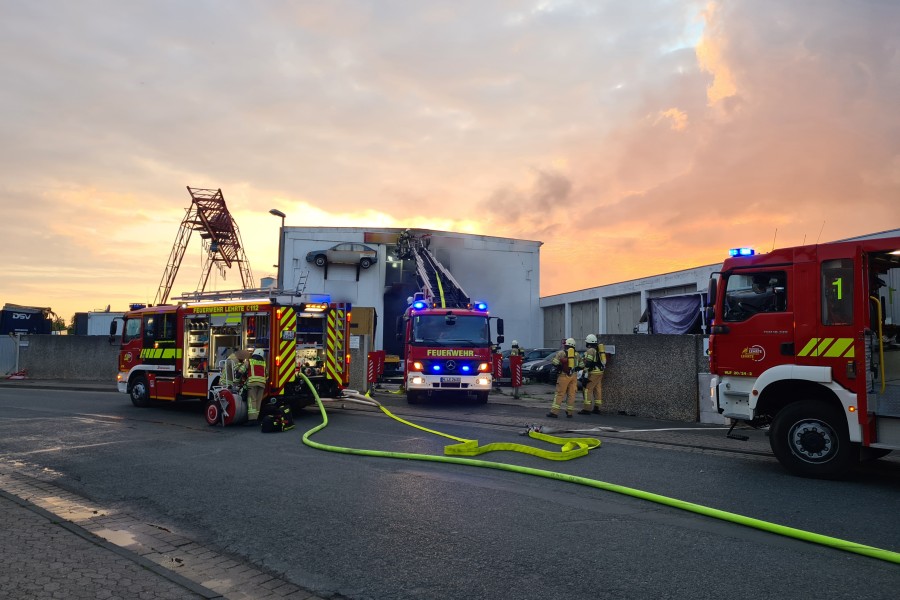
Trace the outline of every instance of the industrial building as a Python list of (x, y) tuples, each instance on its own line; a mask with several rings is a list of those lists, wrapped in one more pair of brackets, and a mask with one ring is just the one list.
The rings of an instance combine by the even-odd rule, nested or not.
[[(396, 247), (402, 228), (384, 228), (284, 227), (280, 244), (280, 287), (284, 289), (328, 294), (334, 302), (350, 302), (354, 309), (371, 308), (374, 312), (371, 349), (383, 349), (388, 354), (401, 355), (401, 346), (397, 336), (397, 324), (412, 297), (418, 290), (415, 260), (396, 258)], [(487, 302), (491, 316), (503, 319), (506, 337), (505, 347), (513, 338), (526, 346), (540, 345), (543, 338), (539, 300), (539, 250), (542, 242), (421, 229), (413, 229), (410, 234), (424, 241), (432, 255), (447, 269), (472, 300)]]

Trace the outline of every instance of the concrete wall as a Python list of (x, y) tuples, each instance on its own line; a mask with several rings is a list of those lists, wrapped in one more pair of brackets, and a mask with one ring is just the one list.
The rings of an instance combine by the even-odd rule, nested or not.
[(26, 369), (28, 378), (35, 379), (65, 379), (109, 382), (111, 389), (115, 391), (119, 344), (109, 344), (107, 337), (97, 336), (76, 336), (28, 335), (22, 337), (23, 342), (27, 342), (27, 346), (20, 347), (19, 361), (20, 367)]
[[(708, 388), (708, 361), (704, 353), (702, 336), (680, 335), (605, 335), (600, 338), (604, 344), (615, 346), (615, 354), (610, 356), (604, 380), (604, 411), (652, 418), (696, 422), (700, 419), (701, 408), (706, 411)], [(109, 382), (111, 389), (115, 389), (118, 345), (109, 345), (106, 339), (98, 336), (70, 336), (30, 335), (22, 337), (29, 344), (20, 351), (20, 367), (27, 369), (30, 379), (67, 379)], [(362, 337), (359, 349), (351, 349), (351, 387), (364, 393), (367, 343)]]
[(704, 353), (702, 336), (686, 335), (648, 335), (640, 336), (623, 334), (619, 335), (604, 335), (599, 338), (602, 343), (615, 346), (615, 354), (609, 356), (603, 382), (603, 411), (653, 418), (692, 422), (699, 421), (701, 391), (707, 396), (709, 391), (699, 390), (698, 373), (708, 371), (708, 361)]

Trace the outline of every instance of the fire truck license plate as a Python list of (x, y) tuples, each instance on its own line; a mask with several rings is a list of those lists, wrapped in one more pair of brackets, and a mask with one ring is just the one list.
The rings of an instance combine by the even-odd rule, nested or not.
[(441, 383), (459, 383), (461, 382), (461, 378), (459, 377), (441, 377), (440, 380)]

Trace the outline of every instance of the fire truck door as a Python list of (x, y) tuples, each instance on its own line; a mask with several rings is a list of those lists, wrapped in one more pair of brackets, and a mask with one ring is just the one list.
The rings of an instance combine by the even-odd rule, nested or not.
[(794, 338), (794, 321), (791, 300), (791, 283), (788, 279), (788, 272), (782, 269), (731, 272), (725, 274), (725, 295), (723, 299), (723, 324), (729, 332), (716, 336), (716, 346), (714, 350), (718, 367), (724, 376), (757, 377), (767, 369), (784, 362), (783, 354), (789, 352)]
[(813, 360), (812, 364), (831, 367), (833, 380), (846, 389), (858, 391), (856, 360), (857, 351), (863, 350), (857, 344), (859, 328), (854, 322), (865, 305), (857, 306), (857, 299), (861, 276), (854, 267), (854, 258), (836, 258), (821, 261), (819, 282), (820, 324), (818, 335), (807, 339), (798, 340), (798, 348), (799, 356)]

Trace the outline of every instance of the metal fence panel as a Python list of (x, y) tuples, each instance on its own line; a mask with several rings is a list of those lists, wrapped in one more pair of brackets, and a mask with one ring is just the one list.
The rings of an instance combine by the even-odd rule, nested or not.
[(0, 375), (7, 376), (15, 371), (16, 363), (16, 339), (10, 336), (3, 336), (0, 340)]

